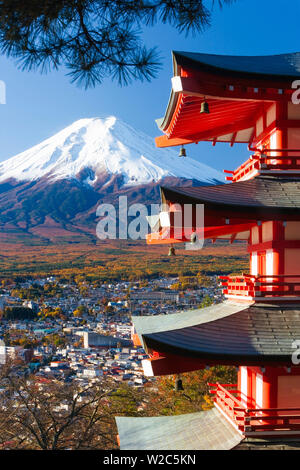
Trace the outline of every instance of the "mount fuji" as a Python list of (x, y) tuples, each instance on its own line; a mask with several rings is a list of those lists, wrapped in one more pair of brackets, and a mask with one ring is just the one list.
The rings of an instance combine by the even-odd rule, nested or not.
[(127, 195), (130, 202), (142, 202), (147, 204), (159, 201), (159, 183), (168, 184), (197, 185), (221, 183), (224, 175), (214, 169), (191, 158), (178, 158), (176, 151), (168, 149), (157, 149), (152, 138), (128, 125), (114, 116), (103, 118), (81, 119), (36, 146), (0, 163), (0, 223), (1, 233), (13, 235), (18, 238), (36, 238), (45, 240), (78, 241), (95, 238), (96, 216), (96, 207), (101, 202), (116, 202), (119, 195)]

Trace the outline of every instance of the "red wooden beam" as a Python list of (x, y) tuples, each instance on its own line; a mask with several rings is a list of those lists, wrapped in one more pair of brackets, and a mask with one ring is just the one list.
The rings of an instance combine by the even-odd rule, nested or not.
[[(251, 121), (247, 118), (247, 119), (241, 121), (233, 124), (232, 121), (227, 123), (228, 124), (216, 127), (211, 129), (199, 132), (197, 134), (187, 135), (180, 137), (167, 137), (167, 135), (160, 136), (155, 138), (156, 146), (161, 148), (166, 147), (176, 146), (208, 140), (212, 140), (221, 136), (246, 129), (253, 127), (255, 123)], [(188, 133), (188, 127), (187, 130)]]
[(182, 138), (168, 138), (166, 134), (161, 136), (155, 138), (155, 140), (156, 146), (160, 148), (175, 146), (179, 146), (193, 143), (196, 141), (192, 139)]
[(149, 362), (147, 366), (148, 371), (151, 372), (151, 368), (153, 376), (159, 376), (176, 374), (198, 370), (204, 369), (206, 367), (206, 363), (203, 360), (195, 358), (189, 358), (188, 360), (183, 356), (168, 353), (164, 353), (152, 352)]
[(282, 248), (299, 249), (300, 247), (300, 240), (283, 240), (277, 241), (272, 240), (265, 242), (252, 245), (251, 245), (247, 247), (247, 251), (250, 253), (260, 251), (265, 251), (271, 249), (278, 249)]
[(236, 233), (232, 235), (230, 239), (230, 244), (232, 244), (234, 242), (237, 235), (237, 233)]
[[(256, 222), (247, 222), (247, 223), (228, 225), (217, 226), (209, 227), (204, 227), (204, 231), (203, 235), (204, 239), (214, 239), (223, 236), (237, 234), (249, 230), (253, 227), (257, 225)], [(147, 244), (166, 244), (177, 243), (190, 242), (189, 234), (188, 232), (192, 233), (194, 230), (191, 228), (186, 227), (185, 229), (182, 229), (181, 238), (173, 238), (171, 234), (171, 230), (167, 231), (168, 229), (160, 232), (147, 234), (146, 237)]]
[[(186, 77), (193, 78), (198, 81), (211, 83), (221, 86), (228, 85), (234, 85), (235, 87), (250, 88), (250, 89), (256, 87), (265, 89), (274, 93), (279, 94), (279, 89), (281, 89), (283, 93), (290, 93), (294, 92), (294, 87), (292, 90), (290, 79), (286, 79), (282, 78), (278, 79), (272, 76), (262, 78), (258, 74), (254, 77), (244, 76), (234, 76), (231, 71), (227, 71), (227, 73), (218, 74), (201, 69), (202, 70), (181, 67), (181, 76)], [(226, 83), (225, 85), (224, 78), (226, 75)]]
[[(190, 96), (196, 96), (208, 98), (220, 98), (224, 100), (234, 100), (243, 101), (247, 100), (252, 101), (289, 101), (291, 93), (285, 94), (280, 94), (272, 89), (268, 90), (265, 88), (259, 88), (256, 93), (255, 88), (235, 85), (233, 89), (229, 89), (230, 79), (226, 79), (226, 83), (214, 83), (203, 81), (190, 77), (184, 77), (176, 76), (172, 78), (172, 88), (174, 93), (181, 93)], [(288, 91), (292, 92), (289, 85)]]
[(234, 132), (231, 139), (230, 145), (232, 148), (234, 144), (236, 139), (237, 133), (238, 132)]

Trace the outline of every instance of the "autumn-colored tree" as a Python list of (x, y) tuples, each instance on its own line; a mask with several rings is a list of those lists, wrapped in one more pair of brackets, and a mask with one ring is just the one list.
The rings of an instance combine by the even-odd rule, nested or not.
[(40, 382), (33, 376), (21, 378), (10, 372), (1, 378), (2, 399), (0, 401), (0, 446), (5, 449), (61, 450), (68, 449), (112, 449), (117, 447), (115, 425), (110, 406), (110, 395), (112, 388), (108, 382), (95, 384), (81, 388), (72, 384), (68, 385), (52, 381)]
[(210, 395), (208, 383), (236, 383), (237, 377), (236, 368), (225, 366), (217, 366), (197, 371), (181, 374), (184, 391), (175, 391), (174, 387), (176, 376), (166, 376), (158, 378), (159, 396), (164, 397), (161, 401), (161, 414), (169, 415), (186, 413), (200, 411), (213, 407), (213, 397)]
[(68, 343), (68, 339), (64, 336), (57, 334), (50, 334), (43, 337), (42, 342), (45, 345), (51, 345), (57, 347), (65, 347)]

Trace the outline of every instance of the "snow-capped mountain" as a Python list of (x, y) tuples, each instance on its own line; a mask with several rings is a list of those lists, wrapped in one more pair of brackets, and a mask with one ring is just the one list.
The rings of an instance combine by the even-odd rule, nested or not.
[(109, 117), (105, 119), (96, 118), (79, 120), (43, 142), (5, 161), (0, 164), (0, 182), (12, 178), (18, 181), (35, 181), (44, 177), (49, 177), (52, 181), (68, 178), (77, 178), (84, 170), (86, 174), (85, 182), (93, 186), (97, 183), (99, 175), (105, 173), (112, 175), (123, 175), (123, 186), (133, 186), (160, 181), (163, 177), (172, 176), (188, 179), (194, 179), (212, 184), (217, 181), (224, 181), (221, 173), (191, 158), (178, 158), (178, 152), (173, 150), (156, 148), (153, 139), (114, 117)]
[(0, 164), (0, 240), (6, 237), (10, 242), (14, 237), (19, 241), (35, 238), (36, 242), (48, 240), (96, 241), (95, 229), (97, 224), (96, 209), (99, 203), (105, 202), (114, 203), (117, 207), (119, 195), (127, 195), (129, 203), (136, 202), (147, 204), (156, 203), (160, 201), (159, 186), (161, 182), (170, 185), (198, 185), (220, 183), (223, 179), (222, 174), (208, 166), (188, 157), (179, 159), (177, 150), (155, 148), (154, 140), (114, 117), (107, 118), (81, 119), (45, 141), (5, 161)]

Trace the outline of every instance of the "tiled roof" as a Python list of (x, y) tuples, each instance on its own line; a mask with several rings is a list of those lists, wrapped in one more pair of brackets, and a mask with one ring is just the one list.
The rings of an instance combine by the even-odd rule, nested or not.
[(240, 443), (242, 437), (239, 433), (221, 414), (215, 407), (211, 410), (182, 415), (158, 417), (139, 418), (121, 417), (116, 417), (116, 421), (120, 440), (120, 446), (121, 450), (230, 450)]
[(196, 325), (213, 321), (219, 319), (248, 308), (247, 304), (243, 305), (229, 300), (222, 303), (216, 304), (205, 308), (188, 310), (182, 311), (177, 313), (164, 315), (134, 316), (133, 321), (135, 329), (142, 342), (143, 340), (143, 336), (147, 334), (152, 334), (158, 332), (174, 330), (178, 330)]
[(247, 438), (241, 441), (233, 450), (299, 450), (300, 446), (300, 439), (294, 438), (286, 438), (282, 437), (280, 438), (277, 437), (273, 438), (269, 438), (265, 439), (259, 438)]
[(276, 55), (258, 56), (233, 56), (209, 54), (188, 52), (174, 51), (173, 54), (177, 65), (195, 68), (195, 69), (208, 67), (223, 71), (235, 72), (243, 74), (253, 75), (272, 76), (287, 78), (300, 77), (300, 52), (280, 54)]
[[(212, 315), (210, 320), (196, 322), (192, 325), (177, 329), (172, 329), (171, 325), (166, 329), (157, 321), (157, 326), (151, 334), (145, 322), (146, 329), (144, 334), (141, 321), (142, 317), (139, 321), (139, 333), (142, 337), (146, 348), (182, 356), (216, 361), (220, 364), (225, 363), (235, 363), (237, 359), (240, 364), (257, 364), (281, 362), (287, 364), (291, 364), (292, 354), (295, 350), (292, 343), (300, 338), (300, 308), (286, 305), (272, 305), (254, 304), (247, 307), (241, 305), (241, 310), (221, 318), (216, 318)], [(220, 310), (223, 304), (216, 306)], [(200, 309), (199, 318), (201, 313)]]
[(240, 209), (244, 207), (258, 211), (269, 209), (273, 211), (288, 213), (296, 213), (300, 214), (300, 179), (283, 178), (273, 177), (257, 177), (250, 180), (218, 185), (194, 187), (162, 187), (162, 197), (173, 202), (178, 202), (203, 203), (208, 205), (235, 208)]

